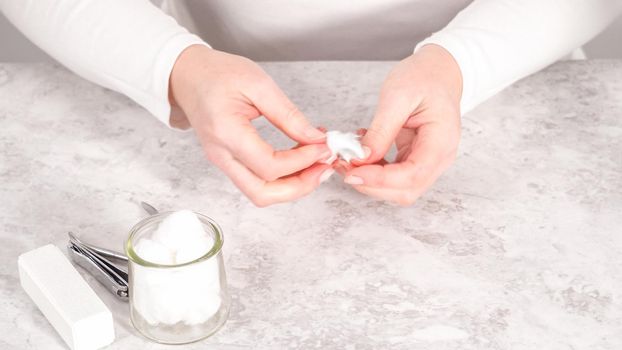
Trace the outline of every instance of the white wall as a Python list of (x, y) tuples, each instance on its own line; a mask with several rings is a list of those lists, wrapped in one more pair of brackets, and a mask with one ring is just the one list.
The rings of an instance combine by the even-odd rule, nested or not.
[[(12, 26), (4, 16), (0, 15), (0, 62), (29, 62), (49, 60), (49, 57), (26, 39), (23, 35)], [(589, 58), (622, 58), (622, 16), (614, 24), (585, 46), (586, 53)]]

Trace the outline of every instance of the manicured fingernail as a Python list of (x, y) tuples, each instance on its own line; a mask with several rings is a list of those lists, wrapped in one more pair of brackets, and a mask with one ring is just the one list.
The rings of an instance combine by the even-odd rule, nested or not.
[(321, 163), (326, 164), (332, 164), (337, 158), (337, 156), (331, 154), (329, 157), (323, 160), (320, 160)]
[(371, 149), (367, 146), (362, 146), (363, 154), (364, 152), (364, 157), (362, 158), (356, 158), (359, 160), (364, 160), (368, 158), (371, 154)]
[(324, 139), (326, 136), (323, 132), (314, 127), (310, 126), (308, 126), (303, 132), (305, 136), (313, 140)]
[(329, 159), (332, 155), (332, 151), (329, 149), (321, 153), (318, 159), (322, 161), (325, 161)]
[(349, 175), (344, 178), (344, 182), (348, 184), (355, 185), (361, 185), (364, 183), (363, 179), (357, 176), (351, 175)]
[(331, 168), (325, 170), (321, 175), (319, 180), (321, 184), (327, 180), (333, 175), (335, 171)]

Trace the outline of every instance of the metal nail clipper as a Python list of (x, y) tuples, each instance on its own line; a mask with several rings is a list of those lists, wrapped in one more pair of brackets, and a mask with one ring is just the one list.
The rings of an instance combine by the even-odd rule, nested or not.
[[(128, 260), (127, 256), (123, 253), (110, 250), (85, 243), (80, 240), (71, 232), (69, 232), (69, 242), (67, 247), (71, 260), (76, 264), (82, 267), (92, 275), (103, 285), (121, 300), (127, 301), (129, 297), (129, 283), (127, 266)], [(140, 202), (142, 208), (150, 215), (154, 215), (159, 212), (152, 206), (145, 202)]]

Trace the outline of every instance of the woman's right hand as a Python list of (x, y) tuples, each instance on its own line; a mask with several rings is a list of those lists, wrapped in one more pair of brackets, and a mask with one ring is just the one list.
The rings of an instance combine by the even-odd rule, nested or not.
[[(331, 176), (333, 171), (330, 165), (318, 163), (329, 158), (331, 154), (325, 143), (325, 134), (310, 124), (304, 116), (275, 83), (257, 64), (246, 58), (214, 50), (204, 46), (196, 45), (184, 50), (174, 65), (170, 79), (170, 93), (172, 105), (184, 113), (171, 118), (171, 125), (179, 127), (192, 126), (199, 138), (207, 158), (220, 168), (254, 204), (261, 207), (276, 203), (294, 200), (311, 192), (324, 180)], [(250, 120), (264, 115), (271, 123), (300, 145), (289, 150), (275, 150), (259, 136)]]

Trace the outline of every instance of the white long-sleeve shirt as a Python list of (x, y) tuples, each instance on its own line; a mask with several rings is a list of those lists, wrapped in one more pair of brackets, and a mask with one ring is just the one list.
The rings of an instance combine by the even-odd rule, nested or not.
[(147, 0), (0, 0), (0, 9), (8, 19), (38, 46), (79, 75), (130, 97), (168, 125), (171, 109), (168, 98), (169, 76), (175, 61), (181, 52), (189, 45), (209, 43), (213, 48), (261, 60), (376, 59), (401, 59), (412, 53), (413, 48), (432, 43), (442, 46), (450, 52), (459, 64), (463, 77), (462, 112), (466, 112), (501, 89), (559, 59), (586, 42), (607, 26), (622, 10), (622, 0), (361, 0), (357, 1), (309, 0), (294, 1), (282, 0), (164, 0), (159, 9)]

